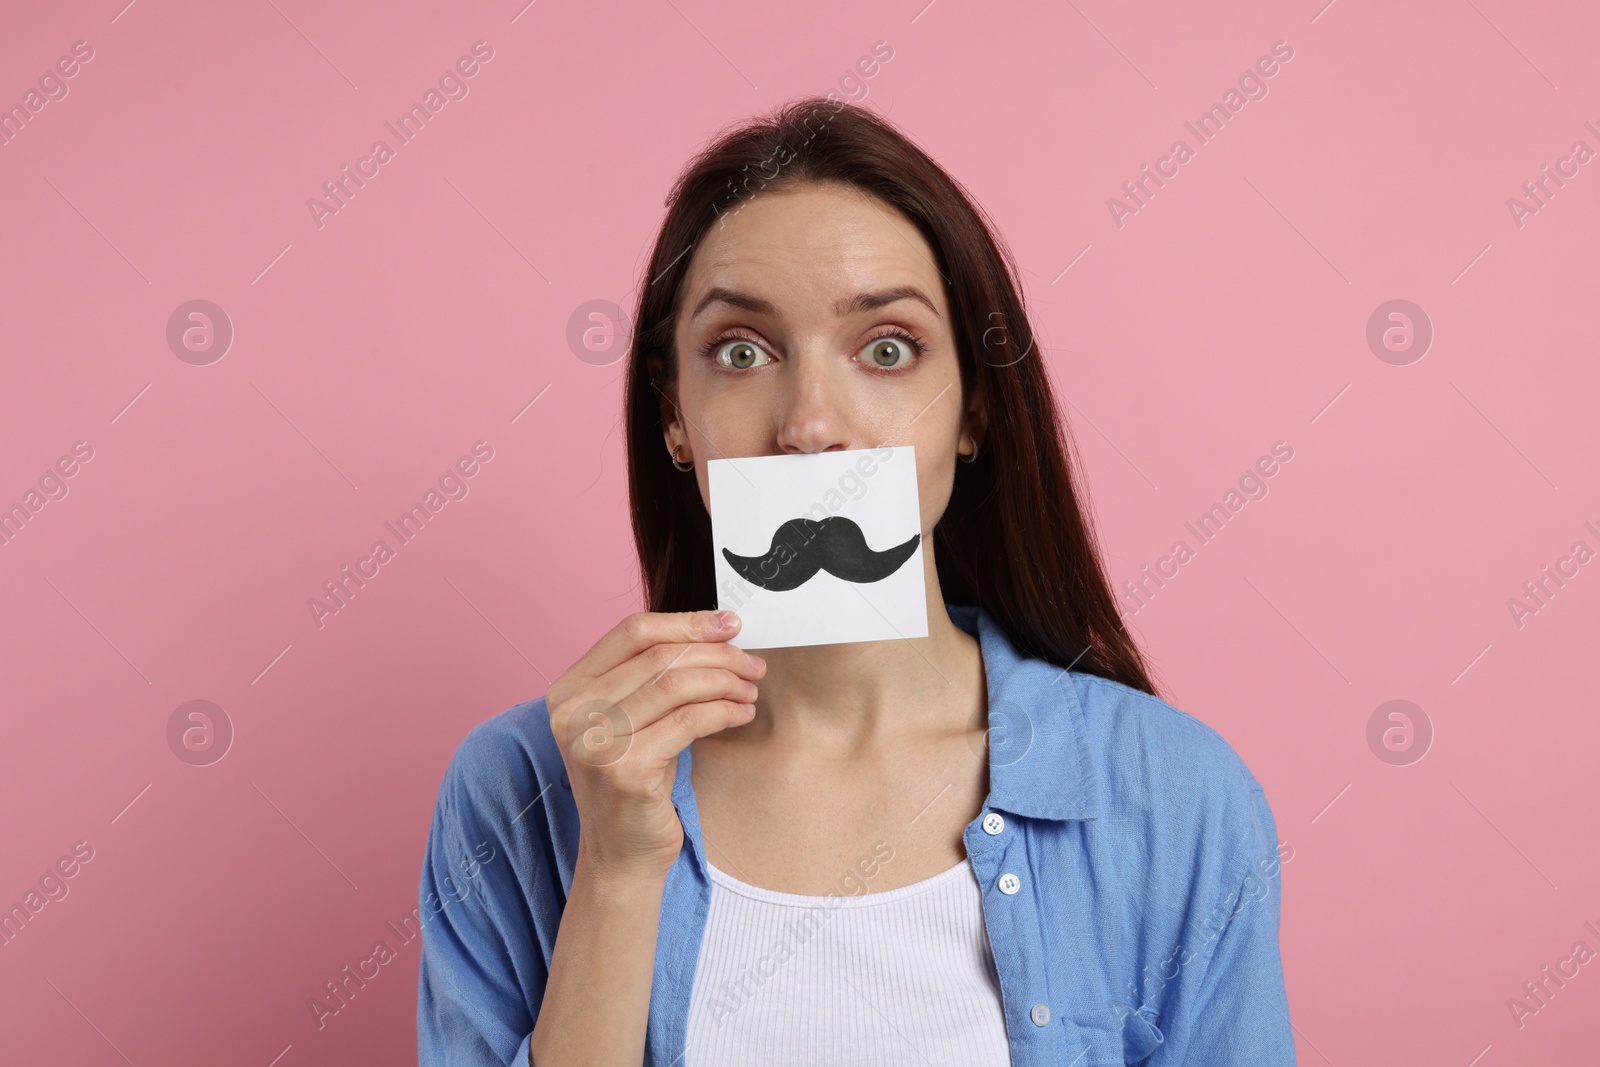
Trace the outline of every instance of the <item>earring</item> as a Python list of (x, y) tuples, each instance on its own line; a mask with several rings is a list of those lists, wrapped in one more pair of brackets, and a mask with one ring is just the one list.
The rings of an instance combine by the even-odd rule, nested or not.
[(958, 460), (965, 463), (971, 463), (976, 460), (980, 446), (975, 443), (974, 451), (969, 455), (964, 455), (958, 452), (957, 455)]
[(672, 446), (669, 451), (674, 467), (681, 472), (688, 472), (694, 470), (694, 463), (691, 461), (686, 465), (681, 464), (677, 455), (678, 446)]

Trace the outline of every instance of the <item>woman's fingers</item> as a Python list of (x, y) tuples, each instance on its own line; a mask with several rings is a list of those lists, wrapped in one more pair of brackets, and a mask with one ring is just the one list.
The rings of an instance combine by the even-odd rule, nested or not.
[(646, 686), (661, 685), (669, 676), (695, 669), (720, 669), (747, 680), (756, 681), (765, 674), (765, 662), (726, 641), (679, 644), (665, 643), (651, 646), (594, 680), (593, 689), (620, 699)]
[(725, 699), (680, 705), (635, 735), (632, 741), (642, 757), (647, 756), (663, 764), (675, 760), (679, 753), (696, 739), (750, 722), (755, 713), (754, 703)]
[(728, 626), (719, 623), (720, 612), (704, 610), (674, 613), (636, 612), (626, 617), (602, 637), (574, 665), (569, 673), (579, 676), (597, 679), (654, 645), (725, 641), (738, 632), (737, 616), (727, 612), (733, 621)]
[(580, 848), (604, 868), (662, 871), (680, 854), (683, 828), (666, 794), (672, 763), (693, 739), (752, 719), (757, 694), (753, 679), (764, 675), (765, 665), (727, 642), (738, 630), (737, 618), (725, 627), (712, 611), (677, 613), (637, 613), (622, 620), (551, 686), (545, 697), (551, 727), (560, 745), (582, 824)]
[[(743, 658), (744, 652), (730, 646), (700, 646), (683, 646), (691, 651), (681, 656), (677, 665), (655, 670), (653, 675), (637, 673), (644, 681), (614, 700), (598, 682), (592, 684), (593, 695), (552, 720), (553, 727), (559, 730), (563, 747), (575, 758), (591, 766), (607, 766), (616, 762), (632, 748), (634, 736), (680, 707), (722, 700), (737, 704), (753, 704), (759, 694), (754, 682), (729, 669), (716, 667), (690, 667), (682, 665), (697, 658), (715, 660), (724, 648)], [(625, 684), (608, 678), (611, 693), (625, 689)]]
[(727, 670), (716, 668), (686, 668), (678, 667), (663, 672), (617, 702), (622, 712), (626, 732), (638, 733), (682, 706), (720, 700), (754, 704), (758, 693), (754, 683)]

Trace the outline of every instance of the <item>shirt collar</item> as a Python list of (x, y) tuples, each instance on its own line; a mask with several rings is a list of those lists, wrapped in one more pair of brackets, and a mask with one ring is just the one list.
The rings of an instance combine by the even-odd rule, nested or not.
[[(1021, 655), (995, 619), (980, 606), (945, 603), (950, 619), (961, 629), (978, 638), (985, 673), (990, 725), (988, 741), (990, 784), (987, 806), (1031, 818), (1058, 820), (1095, 818), (1099, 812), (1099, 792), (1089, 752), (1084, 712), (1068, 671), (1041, 659)], [(690, 782), (692, 759), (690, 745), (681, 751), (671, 798), (691, 827), (690, 838), (698, 849), (698, 815)]]
[(988, 806), (1032, 818), (1058, 820), (1095, 818), (1099, 812), (1099, 792), (1088, 747), (1088, 731), (1078, 692), (1067, 671), (1047, 661), (1021, 655), (998, 622), (980, 606), (946, 604), (952, 622), (979, 640), (988, 691), (990, 784)]

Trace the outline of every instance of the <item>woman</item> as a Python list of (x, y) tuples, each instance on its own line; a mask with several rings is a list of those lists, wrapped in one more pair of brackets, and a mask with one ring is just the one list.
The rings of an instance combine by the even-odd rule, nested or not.
[[(481, 724), (463, 741), (442, 782), (423, 872), (419, 1033), (422, 1063), (578, 1065), (912, 1064), (1236, 1067), (1295, 1063), (1278, 946), (1278, 851), (1274, 820), (1258, 782), (1221, 736), (1160, 700), (1115, 608), (1074, 482), (1052, 392), (1006, 256), (961, 188), (894, 128), (864, 109), (812, 98), (723, 136), (690, 165), (673, 191), (639, 301), (625, 396), (633, 522), (649, 610), (622, 619), (540, 697)], [(743, 651), (729, 642), (740, 625), (715, 613), (706, 460), (887, 446), (915, 445), (929, 623), (926, 638)]]

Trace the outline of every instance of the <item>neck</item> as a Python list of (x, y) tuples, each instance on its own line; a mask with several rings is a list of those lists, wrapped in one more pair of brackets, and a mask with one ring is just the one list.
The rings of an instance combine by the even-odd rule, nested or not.
[(986, 708), (984, 674), (978, 642), (949, 619), (931, 555), (925, 556), (928, 632), (926, 637), (757, 650), (769, 667), (760, 683), (756, 717), (743, 731), (749, 739), (849, 753), (878, 743), (922, 735), (982, 729)]

